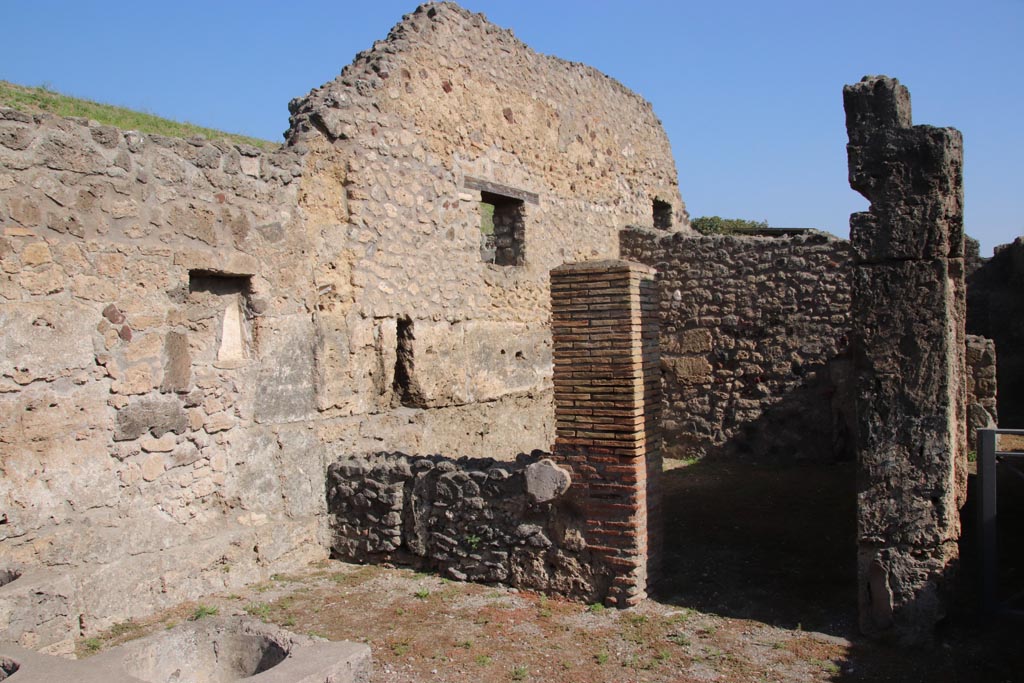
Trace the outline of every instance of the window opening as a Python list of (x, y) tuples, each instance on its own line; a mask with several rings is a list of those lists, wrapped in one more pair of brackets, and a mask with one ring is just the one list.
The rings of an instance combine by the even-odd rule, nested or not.
[(482, 191), (480, 204), (481, 258), (483, 262), (503, 266), (520, 266), (525, 264), (525, 205), (523, 200), (489, 192)]
[(667, 230), (672, 228), (672, 207), (669, 203), (654, 197), (653, 202), (653, 224), (656, 229), (660, 229)]

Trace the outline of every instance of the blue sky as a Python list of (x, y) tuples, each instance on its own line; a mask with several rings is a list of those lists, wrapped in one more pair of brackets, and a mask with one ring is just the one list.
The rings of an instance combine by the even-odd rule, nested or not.
[[(484, 13), (538, 51), (595, 66), (651, 100), (673, 143), (682, 194), (691, 214), (764, 219), (777, 226), (818, 227), (846, 237), (849, 213), (866, 208), (866, 202), (848, 188), (841, 88), (867, 74), (884, 73), (898, 78), (911, 89), (915, 122), (960, 128), (965, 137), (966, 231), (981, 240), (983, 255), (1024, 231), (1024, 0), (965, 0), (828, 2), (816, 1), (657, 2), (464, 0), (464, 6)], [(8, 0), (3, 6), (5, 48), (0, 59), (0, 79), (31, 85), (45, 84), (65, 93), (145, 110), (180, 120), (276, 140), (288, 126), (287, 101), (335, 77), (356, 53), (384, 36), (401, 15), (415, 9), (415, 2), (277, 1), (221, 2), (182, 0), (172, 3), (112, 0)]]

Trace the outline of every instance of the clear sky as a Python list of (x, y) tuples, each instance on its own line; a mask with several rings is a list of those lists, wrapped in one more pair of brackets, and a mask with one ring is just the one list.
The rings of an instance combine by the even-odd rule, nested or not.
[[(673, 144), (682, 194), (691, 214), (749, 218), (784, 227), (818, 227), (846, 237), (849, 213), (868, 206), (847, 184), (842, 86), (871, 73), (897, 77), (911, 89), (915, 123), (958, 127), (965, 138), (966, 228), (982, 242), (982, 255), (1024, 233), (1024, 0), (864, 0), (854, 3), (808, 0), (687, 2), (583, 0), (463, 0), (464, 7), (482, 12), (538, 51), (595, 66), (651, 101)], [(277, 140), (288, 125), (287, 101), (335, 77), (346, 64), (416, 6), (414, 1), (279, 0), (154, 2), (145, 0), (5, 0), (2, 5), (4, 50), (0, 59), (0, 79), (33, 86), (44, 84), (64, 93), (135, 108), (191, 123)]]

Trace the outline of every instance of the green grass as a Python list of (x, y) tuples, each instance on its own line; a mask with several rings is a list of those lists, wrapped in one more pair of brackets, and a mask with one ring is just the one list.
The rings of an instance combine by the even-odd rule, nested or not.
[(133, 130), (172, 137), (187, 138), (200, 135), (212, 140), (226, 140), (233, 143), (247, 144), (266, 150), (273, 150), (280, 146), (280, 142), (276, 142), (229, 133), (184, 122), (178, 122), (147, 113), (60, 94), (46, 87), (27, 87), (0, 80), (0, 106), (13, 108), (30, 114), (48, 113), (64, 117), (80, 117), (95, 120), (102, 124), (114, 126), (123, 130)]
[(215, 606), (208, 606), (200, 604), (188, 619), (192, 621), (196, 621), (209, 616), (214, 616), (218, 614), (219, 608)]

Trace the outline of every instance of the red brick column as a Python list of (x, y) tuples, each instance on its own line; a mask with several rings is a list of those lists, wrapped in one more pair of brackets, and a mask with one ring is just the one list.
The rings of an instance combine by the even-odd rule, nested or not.
[(607, 579), (601, 596), (607, 604), (625, 608), (643, 599), (660, 557), (661, 524), (660, 501), (661, 454), (659, 433), (661, 398), (658, 352), (657, 294), (653, 268), (624, 261), (599, 261), (562, 265), (551, 272), (556, 438), (553, 448), (554, 459), (572, 471), (573, 483), (569, 494), (586, 518), (586, 540)]

